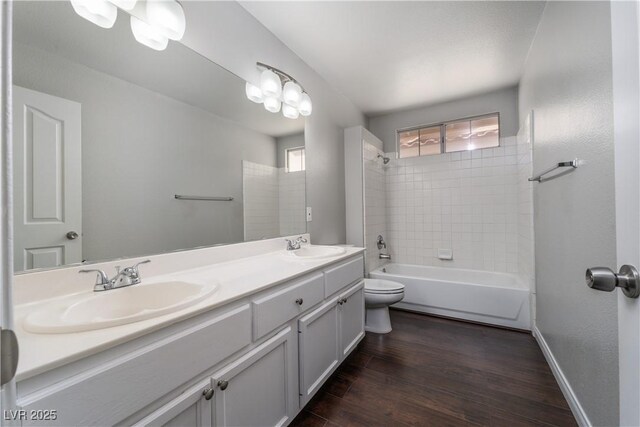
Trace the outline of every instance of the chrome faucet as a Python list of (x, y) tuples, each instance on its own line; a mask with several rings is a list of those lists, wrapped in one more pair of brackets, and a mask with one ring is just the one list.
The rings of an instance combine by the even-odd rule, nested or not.
[[(378, 249), (381, 250), (384, 248), (385, 250), (387, 249), (387, 245), (382, 235), (378, 235), (376, 243)], [(387, 260), (391, 260), (391, 254), (389, 254), (387, 250), (386, 252), (388, 253), (379, 253), (379, 259)]]
[(96, 282), (94, 288), (94, 292), (104, 291), (134, 285), (141, 283), (141, 279), (139, 271), (139, 265), (151, 262), (151, 260), (145, 260), (135, 264), (131, 267), (127, 267), (121, 270), (119, 266), (116, 266), (116, 274), (113, 278), (109, 279), (107, 275), (103, 270), (97, 269), (87, 269), (79, 270), (79, 273), (89, 273), (93, 272), (97, 273)]
[(300, 249), (302, 243), (306, 243), (309, 241), (301, 236), (294, 240), (289, 239), (285, 239), (287, 243), (286, 251), (287, 250), (288, 251)]

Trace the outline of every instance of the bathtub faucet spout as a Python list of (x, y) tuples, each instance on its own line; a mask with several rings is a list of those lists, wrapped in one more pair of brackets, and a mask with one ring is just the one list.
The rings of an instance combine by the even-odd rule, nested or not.
[(380, 253), (379, 255), (379, 259), (387, 260), (391, 260), (391, 254)]

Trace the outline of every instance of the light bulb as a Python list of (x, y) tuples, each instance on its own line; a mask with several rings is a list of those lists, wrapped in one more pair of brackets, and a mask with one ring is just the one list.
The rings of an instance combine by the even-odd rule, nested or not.
[(173, 0), (147, 0), (146, 9), (147, 22), (158, 31), (166, 37), (173, 40), (180, 40), (184, 34), (186, 26), (186, 21), (184, 11), (181, 5), (177, 2)]
[(245, 86), (245, 90), (247, 98), (253, 102), (258, 103), (262, 103), (264, 98), (261, 89), (256, 86), (248, 82), (246, 82)]
[(262, 92), (265, 97), (273, 97), (277, 98), (281, 96), (282, 90), (282, 85), (280, 77), (274, 72), (266, 68), (261, 74), (260, 79), (260, 88)]
[(276, 97), (265, 97), (264, 100), (264, 108), (268, 111), (275, 113), (279, 112), (281, 108), (281, 104), (280, 100)]
[(158, 51), (164, 50), (168, 44), (168, 39), (155, 28), (143, 21), (131, 15), (131, 28), (135, 38), (139, 43)]
[(116, 6), (122, 9), (127, 11), (132, 10), (135, 6), (137, 0), (108, 0)]
[(282, 93), (282, 97), (284, 102), (292, 106), (296, 107), (300, 100), (302, 92), (301, 91), (301, 87), (294, 82), (290, 81), (284, 84)]
[(300, 100), (298, 104), (298, 109), (301, 115), (304, 116), (309, 116), (312, 112), (312, 103), (310, 98), (308, 94), (304, 93), (302, 93)]
[(299, 112), (297, 108), (288, 104), (284, 103), (283, 102), (282, 108), (282, 112), (284, 117), (291, 119), (296, 119), (298, 118), (300, 113)]
[(105, 0), (70, 0), (73, 8), (77, 14), (91, 22), (103, 28), (112, 28), (117, 18), (117, 7)]

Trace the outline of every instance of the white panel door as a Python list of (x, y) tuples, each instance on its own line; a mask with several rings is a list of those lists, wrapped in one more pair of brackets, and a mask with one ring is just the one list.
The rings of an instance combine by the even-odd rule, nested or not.
[(334, 298), (300, 319), (298, 323), (299, 337), (299, 374), (300, 402), (301, 406), (307, 403), (336, 368), (340, 362), (339, 336), (338, 299)]
[(340, 295), (339, 300), (341, 302), (339, 310), (340, 314), (340, 342), (341, 358), (346, 357), (364, 337), (365, 310), (364, 291), (364, 282), (361, 282)]
[[(640, 268), (640, 171), (638, 167), (640, 160), (640, 10), (638, 2), (622, 2), (612, 1), (611, 9), (614, 119), (615, 178), (617, 267), (627, 264)], [(640, 299), (630, 299), (618, 291), (618, 319), (620, 410), (620, 426), (640, 426)]]
[(213, 396), (210, 379), (206, 379), (185, 391), (175, 398), (140, 421), (134, 424), (134, 427), (158, 426), (167, 427), (210, 427), (212, 423), (212, 398)]
[(288, 327), (259, 346), (213, 375), (212, 382), (215, 391), (214, 398), (214, 425), (218, 427), (227, 426), (258, 427), (268, 427), (285, 425), (289, 422), (294, 411), (293, 404), (297, 390), (292, 386), (295, 373), (295, 365), (293, 359), (295, 352), (292, 341), (293, 330)]
[(20, 87), (14, 85), (13, 100), (14, 124), (13, 145), (14, 163), (14, 267), (16, 271), (38, 268), (53, 267), (82, 261), (81, 168), (81, 107), (79, 103)]

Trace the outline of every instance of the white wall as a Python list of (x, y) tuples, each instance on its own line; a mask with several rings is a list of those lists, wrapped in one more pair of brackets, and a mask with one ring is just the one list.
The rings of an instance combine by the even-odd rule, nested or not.
[(580, 158), (585, 164), (572, 173), (534, 186), (537, 311), (537, 325), (585, 412), (593, 425), (618, 425), (618, 387), (617, 294), (589, 290), (584, 283), (584, 271), (591, 266), (616, 266), (612, 86), (610, 6), (608, 2), (547, 2), (521, 79), (519, 99), (521, 122), (530, 110), (534, 110), (534, 141), (533, 170), (543, 170), (557, 162)]
[(500, 112), (500, 129), (502, 137), (516, 136), (518, 129), (518, 92), (516, 87), (512, 87), (479, 95), (443, 103), (417, 108), (369, 118), (369, 130), (384, 142), (384, 152), (396, 152), (396, 134), (398, 129), (423, 125), (439, 123), (451, 120), (496, 112)]
[[(14, 48), (14, 82), (18, 85), (82, 103), (83, 197), (83, 258), (93, 260), (157, 253), (184, 248), (227, 242), (237, 242), (243, 240), (242, 205), (242, 159), (276, 165), (275, 139), (244, 128), (202, 110), (42, 51), (18, 44)], [(231, 196), (236, 199), (232, 202), (206, 202), (178, 201), (172, 197), (176, 194)]]
[(237, 3), (233, 2), (184, 2), (187, 24), (187, 28), (183, 43), (246, 80), (257, 83), (259, 79), (259, 72), (254, 64), (259, 61), (267, 63), (287, 72), (299, 80), (311, 96), (313, 103), (313, 114), (305, 120), (305, 143), (307, 158), (307, 204), (313, 208), (313, 222), (309, 223), (309, 229), (314, 243), (339, 243), (345, 241), (345, 200), (343, 134), (343, 128), (365, 123), (364, 116), (350, 101), (334, 90), (313, 70)]

